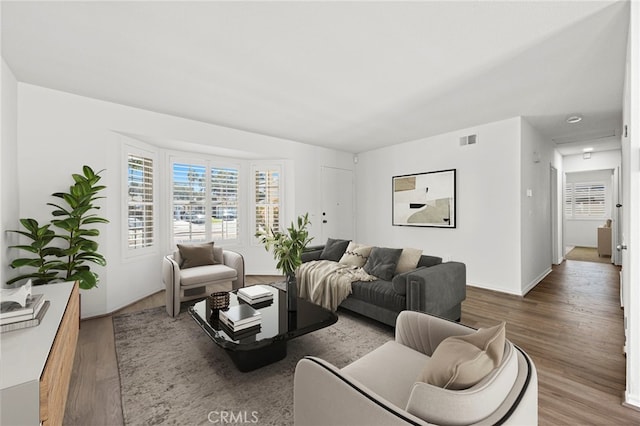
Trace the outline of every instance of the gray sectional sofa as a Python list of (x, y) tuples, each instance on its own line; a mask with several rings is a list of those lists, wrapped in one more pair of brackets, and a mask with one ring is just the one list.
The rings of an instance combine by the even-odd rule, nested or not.
[[(466, 269), (464, 264), (459, 262), (447, 262), (443, 263), (440, 257), (425, 255), (421, 255), (415, 268), (406, 272), (393, 275), (390, 280), (377, 279), (371, 282), (363, 282), (357, 281), (352, 283), (352, 294), (343, 301), (339, 306), (395, 327), (397, 315), (404, 310), (423, 312), (456, 321), (460, 321), (461, 311), (461, 303), (466, 297)], [(335, 252), (328, 256), (324, 244), (306, 248), (302, 256), (302, 262), (332, 258), (337, 261), (340, 257)], [(346, 245), (342, 249), (343, 254), (346, 249)], [(328, 243), (337, 241), (329, 239)]]

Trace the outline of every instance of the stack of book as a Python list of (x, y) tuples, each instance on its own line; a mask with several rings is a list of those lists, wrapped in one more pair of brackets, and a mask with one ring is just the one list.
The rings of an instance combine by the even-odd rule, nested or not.
[(25, 308), (18, 303), (14, 302), (4, 302), (0, 303), (0, 332), (5, 332), (15, 330), (22, 329), (39, 325), (47, 310), (50, 302), (44, 300), (44, 295), (40, 294), (35, 294), (28, 298)]
[(252, 305), (266, 305), (270, 304), (273, 300), (273, 293), (267, 287), (260, 285), (255, 285), (247, 287), (241, 288), (237, 291), (237, 297), (242, 300)]
[(219, 310), (219, 316), (220, 324), (224, 327), (224, 331), (235, 340), (256, 334), (261, 331), (261, 313), (249, 305), (247, 304), (241, 304), (230, 306), (228, 310)]

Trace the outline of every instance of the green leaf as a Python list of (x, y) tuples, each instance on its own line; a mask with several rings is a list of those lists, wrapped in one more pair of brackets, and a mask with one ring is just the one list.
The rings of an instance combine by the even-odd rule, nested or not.
[(17, 258), (19, 259), (14, 259), (10, 264), (11, 269), (12, 268), (17, 268), (27, 266), (35, 267), (39, 267), (42, 261), (38, 258), (31, 259), (25, 258)]

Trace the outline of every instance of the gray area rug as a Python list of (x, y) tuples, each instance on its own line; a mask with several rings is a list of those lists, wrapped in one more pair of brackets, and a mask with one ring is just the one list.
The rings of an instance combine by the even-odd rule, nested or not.
[(222, 422), (222, 416), (232, 415), (242, 423), (249, 423), (279, 425), (293, 424), (293, 377), (296, 363), (306, 355), (321, 357), (339, 367), (343, 367), (393, 338), (393, 330), (389, 327), (348, 312), (340, 311), (338, 322), (329, 327), (289, 341), (287, 358), (252, 372), (242, 373), (237, 370), (228, 355), (208, 338), (186, 311), (175, 318), (168, 317), (163, 307), (113, 317), (117, 359), (120, 376), (124, 420), (126, 425), (202, 425)]

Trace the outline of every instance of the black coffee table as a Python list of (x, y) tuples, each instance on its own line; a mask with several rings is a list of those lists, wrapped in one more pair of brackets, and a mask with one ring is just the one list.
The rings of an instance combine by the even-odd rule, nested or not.
[[(213, 311), (208, 307), (206, 299), (190, 307), (188, 312), (214, 342), (227, 351), (237, 368), (241, 371), (245, 372), (253, 370), (285, 358), (287, 353), (286, 346), (287, 341), (296, 337), (324, 328), (337, 322), (338, 318), (336, 314), (322, 307), (302, 299), (297, 298), (297, 311), (288, 311), (287, 306), (287, 297), (286, 292), (270, 285), (263, 285), (273, 293), (273, 302), (267, 306), (255, 308), (261, 312), (261, 330), (256, 334), (234, 339), (233, 334), (220, 324), (217, 318), (217, 311)], [(234, 291), (230, 293), (230, 306), (245, 302), (238, 299)]]

